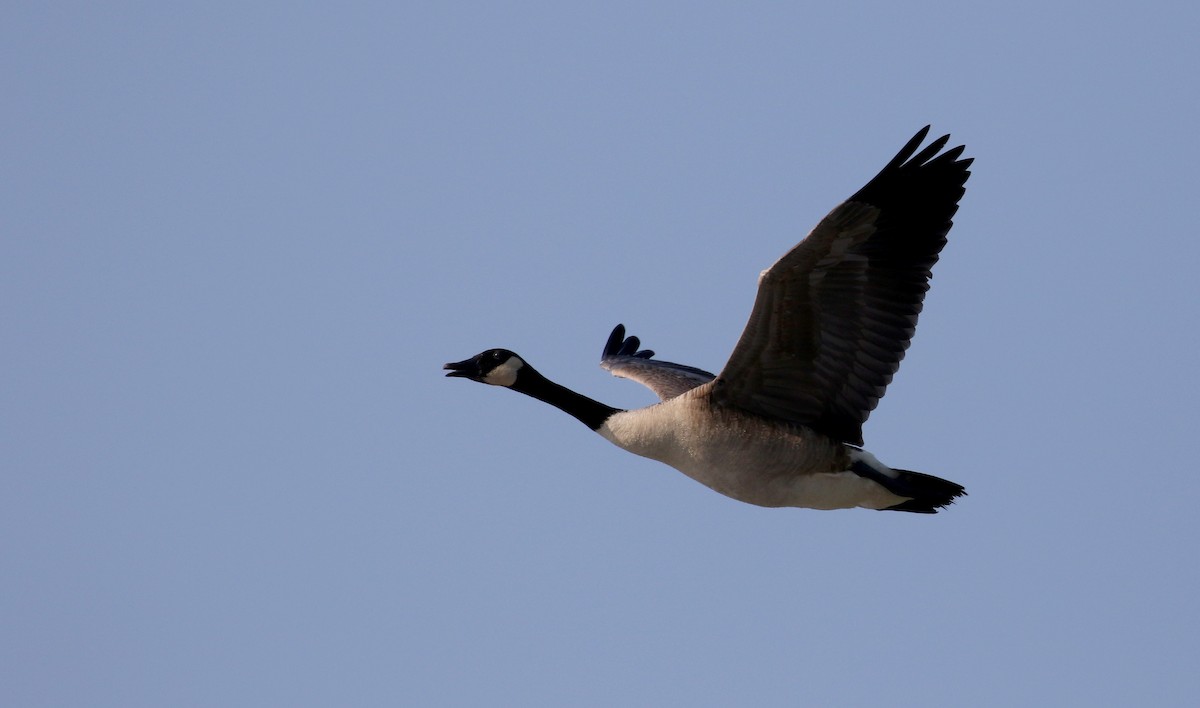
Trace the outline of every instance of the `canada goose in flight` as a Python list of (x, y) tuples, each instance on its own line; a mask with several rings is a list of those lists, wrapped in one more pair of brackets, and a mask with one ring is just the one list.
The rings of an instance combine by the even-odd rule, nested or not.
[(759, 277), (757, 297), (748, 322), (726, 365), (717, 376), (698, 368), (657, 360), (618, 324), (604, 347), (600, 365), (616, 376), (632, 379), (652, 389), (662, 401), (643, 409), (623, 410), (603, 404), (548, 380), (511, 350), (491, 349), (465, 361), (445, 364), (448, 375), (514, 389), (561, 409), (623, 449), (664, 463), (719, 492), (740, 501), (768, 507), (854, 508), (933, 513), (966, 493), (961, 485), (926, 474), (890, 468), (862, 449), (861, 427), (882, 396), (911, 341), (934, 264), (945, 243), (973, 159), (961, 159), (963, 145), (941, 152), (950, 136), (941, 137), (918, 152), (930, 129), (926, 126), (865, 186), (823, 219), (813, 231)]

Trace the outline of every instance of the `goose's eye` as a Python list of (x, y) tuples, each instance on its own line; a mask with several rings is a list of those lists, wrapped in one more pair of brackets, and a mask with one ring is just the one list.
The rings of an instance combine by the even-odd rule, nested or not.
[(491, 352), (491, 359), (494, 361), (499, 362), (504, 359), (504, 353), (498, 350), (494, 350), (496, 351)]

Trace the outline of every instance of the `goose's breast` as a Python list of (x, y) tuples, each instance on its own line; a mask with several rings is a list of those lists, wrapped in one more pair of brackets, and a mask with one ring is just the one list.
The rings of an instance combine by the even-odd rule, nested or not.
[(796, 496), (804, 488), (847, 468), (844, 446), (803, 428), (773, 423), (765, 419), (715, 408), (704, 397), (684, 395), (647, 408), (616, 413), (597, 431), (615, 444), (633, 453), (665, 463), (722, 494), (750, 503), (766, 506), (799, 506)]

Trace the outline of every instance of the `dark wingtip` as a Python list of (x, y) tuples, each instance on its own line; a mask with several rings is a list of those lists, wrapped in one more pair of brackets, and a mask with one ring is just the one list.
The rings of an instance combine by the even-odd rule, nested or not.
[(916, 152), (918, 148), (925, 139), (931, 129), (931, 125), (926, 125), (913, 136), (901, 149), (887, 165), (884, 169), (888, 169), (898, 167), (906, 161)]
[[(928, 162), (936, 156), (936, 161), (956, 162), (966, 146), (957, 146), (939, 155), (938, 153), (948, 144), (951, 137), (948, 133), (937, 138), (918, 152), (921, 145), (930, 133), (931, 125), (926, 125), (913, 136), (895, 156), (884, 169), (894, 169), (909, 164), (920, 166)], [(970, 161), (957, 161), (961, 164)]]
[[(906, 213), (913, 219), (927, 221), (926, 226), (943, 235), (949, 228), (958, 200), (962, 197), (973, 159), (963, 157), (965, 146), (956, 146), (941, 152), (949, 142), (950, 135), (943, 135), (921, 149), (921, 144), (928, 134), (930, 126), (926, 126), (911, 139), (881, 171), (847, 201), (866, 203), (889, 212), (892, 220)], [(931, 194), (940, 195), (936, 209), (931, 208), (929, 199), (918, 197)], [(923, 210), (916, 208), (914, 204), (924, 205)], [(936, 212), (936, 224), (931, 216)]]
[(602, 351), (602, 359), (618, 354), (624, 340), (625, 328), (623, 324), (617, 324), (612, 331)]
[(602, 360), (611, 356), (628, 356), (640, 358), (650, 358), (654, 356), (654, 350), (638, 350), (640, 339), (635, 336), (625, 337), (625, 328), (623, 324), (618, 324), (613, 330), (606, 343), (602, 355)]

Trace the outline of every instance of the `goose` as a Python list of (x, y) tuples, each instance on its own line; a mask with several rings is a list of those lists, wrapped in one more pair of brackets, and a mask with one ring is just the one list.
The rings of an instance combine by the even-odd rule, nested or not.
[(945, 150), (949, 134), (918, 150), (931, 129), (926, 125), (865, 186), (823, 218), (805, 238), (759, 276), (756, 299), (744, 330), (720, 374), (658, 359), (617, 324), (602, 350), (601, 368), (649, 387), (661, 400), (645, 408), (626, 410), (606, 405), (549, 380), (510, 349), (490, 349), (463, 361), (444, 364), (447, 375), (511, 389), (559, 408), (623, 450), (667, 464), (721, 494), (756, 506), (822, 509), (862, 508), (932, 514), (966, 494), (963, 486), (931, 475), (887, 466), (863, 448), (862, 426), (894, 376), (913, 336), (933, 267), (944, 247), (973, 159), (962, 157), (964, 145)]

